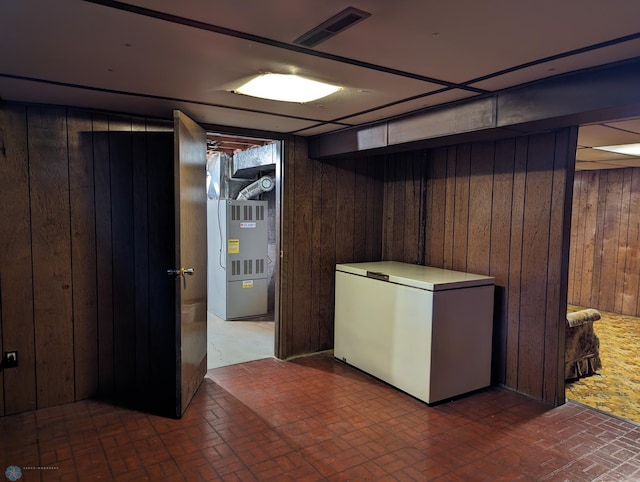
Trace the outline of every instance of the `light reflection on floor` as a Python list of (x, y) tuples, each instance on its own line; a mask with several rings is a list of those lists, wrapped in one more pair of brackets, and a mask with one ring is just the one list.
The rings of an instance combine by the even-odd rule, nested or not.
[(226, 321), (208, 312), (208, 327), (207, 331), (208, 341), (207, 364), (208, 369), (226, 366), (259, 359), (274, 357), (274, 321)]

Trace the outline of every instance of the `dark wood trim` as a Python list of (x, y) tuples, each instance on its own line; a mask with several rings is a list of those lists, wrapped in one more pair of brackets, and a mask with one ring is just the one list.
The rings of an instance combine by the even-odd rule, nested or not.
[(567, 290), (558, 288), (568, 287), (569, 260), (571, 233), (571, 219), (576, 150), (578, 127), (556, 132), (553, 174), (549, 242), (549, 262), (547, 274), (547, 297), (545, 335), (545, 348), (542, 399), (554, 405), (559, 405), (565, 403), (564, 361)]

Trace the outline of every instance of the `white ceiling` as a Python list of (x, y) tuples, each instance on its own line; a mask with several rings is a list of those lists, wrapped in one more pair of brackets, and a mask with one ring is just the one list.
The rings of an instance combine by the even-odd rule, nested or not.
[[(453, 0), (430, 2), (423, 0), (131, 0), (127, 2), (66, 0), (0, 1), (0, 98), (9, 100), (66, 105), (168, 118), (175, 107), (202, 123), (310, 136), (382, 119), (567, 72), (640, 56), (640, 0), (488, 0)], [(341, 92), (308, 104), (281, 103), (238, 95), (229, 92), (251, 76), (264, 72), (293, 73), (343, 86)], [(370, 13), (370, 17), (311, 49), (293, 48), (293, 40), (350, 5)], [(589, 146), (595, 136), (640, 131), (637, 121), (585, 127), (580, 134), (580, 145)], [(585, 156), (584, 161), (599, 163), (612, 160)], [(149, 11), (130, 12), (131, 7)]]
[(606, 146), (620, 144), (640, 143), (640, 118), (637, 118), (591, 125), (581, 126), (578, 135), (578, 146), (576, 154), (576, 170), (608, 169), (630, 167), (640, 167), (640, 158), (633, 156), (593, 149), (594, 146)]

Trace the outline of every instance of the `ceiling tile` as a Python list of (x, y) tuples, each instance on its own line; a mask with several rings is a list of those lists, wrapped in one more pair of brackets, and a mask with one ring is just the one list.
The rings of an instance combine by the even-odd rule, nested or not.
[[(62, 2), (62, 7), (47, 3), (32, 12), (26, 4), (22, 10), (15, 8), (14, 18), (23, 22), (27, 16), (32, 27), (40, 33), (25, 40), (18, 29), (4, 29), (0, 35), (3, 45), (19, 45), (21, 49), (3, 49), (0, 53), (0, 63), (4, 69), (17, 75), (132, 93), (139, 93), (300, 117), (312, 120), (330, 120), (408, 97), (439, 89), (439, 85), (324, 59), (231, 37), (158, 20), (92, 4), (83, 4), (75, 16), (70, 14), (74, 9)], [(278, 102), (238, 95), (229, 92), (260, 72), (294, 73), (341, 86), (341, 91), (326, 98), (304, 104)], [(4, 91), (3, 97), (20, 101), (12, 91)], [(87, 38), (91, 41), (78, 43), (77, 38)], [(76, 22), (78, 13), (84, 22)]]
[[(142, 97), (91, 91), (67, 87), (44, 84), (39, 84), (36, 89), (28, 88), (29, 83), (14, 81), (10, 79), (0, 78), (0, 92), (11, 90), (23, 101), (37, 103), (44, 95), (48, 99), (48, 103), (52, 104), (94, 109), (167, 119), (173, 119), (172, 113), (174, 109), (182, 110), (200, 123), (260, 130), (269, 130), (275, 132), (290, 132), (314, 125), (315, 122), (306, 121), (265, 114), (260, 114), (224, 108), (214, 108), (197, 104), (167, 100), (150, 99)], [(10, 86), (13, 82), (17, 86)]]
[[(601, 0), (580, 0), (482, 3), (475, 0), (452, 0), (448, 2), (358, 0), (356, 6), (372, 16), (311, 49), (299, 49), (290, 43), (297, 37), (350, 5), (342, 0), (269, 0), (184, 0), (132, 0), (108, 3), (123, 9), (77, 0), (25, 0), (0, 2), (0, 44), (11, 47), (0, 49), (1, 72), (0, 95), (2, 99), (130, 111), (139, 115), (164, 116), (174, 108), (188, 105), (199, 121), (282, 132), (350, 116), (345, 124), (372, 122), (478, 94), (458, 89), (361, 114), (368, 110), (441, 89), (443, 85), (428, 78), (450, 83), (462, 82), (546, 57), (637, 33), (637, 20), (640, 9), (637, 0), (621, 0), (607, 4), (605, 16)], [(265, 71), (299, 74), (345, 87), (340, 93), (308, 104), (279, 103), (236, 95), (230, 92), (248, 77)], [(548, 76), (637, 56), (640, 52), (640, 40), (635, 40), (510, 73), (477, 85), (488, 90), (501, 89)], [(124, 11), (129, 7), (141, 7), (162, 12), (165, 19)], [(57, 85), (15, 80), (15, 76), (47, 80)], [(60, 82), (93, 89), (67, 90)]]
[(640, 143), (640, 134), (630, 132), (609, 127), (605, 125), (589, 125), (580, 127), (578, 135), (578, 145), (586, 147), (636, 143)]
[[(531, 81), (538, 80), (590, 67), (637, 57), (640, 52), (640, 39), (632, 41), (548, 62), (521, 69), (479, 82), (471, 84), (472, 86), (492, 91), (496, 91)], [(559, 49), (558, 53), (564, 52)]]
[(632, 132), (640, 134), (640, 118), (633, 118), (635, 119), (630, 119), (612, 122), (607, 122), (603, 124), (609, 127)]
[(355, 124), (359, 124), (371, 122), (384, 118), (388, 118), (423, 109), (436, 106), (448, 102), (464, 99), (475, 96), (471, 92), (456, 89), (424, 97), (381, 109), (371, 113), (367, 113), (347, 118), (343, 121)]
[(580, 161), (611, 161), (620, 160), (635, 159), (635, 157), (617, 153), (588, 148), (582, 148), (576, 150), (576, 159)]

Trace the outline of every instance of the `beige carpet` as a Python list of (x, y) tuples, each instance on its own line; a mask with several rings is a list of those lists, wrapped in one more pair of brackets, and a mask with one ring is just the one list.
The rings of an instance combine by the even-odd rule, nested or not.
[[(603, 366), (595, 375), (566, 383), (566, 397), (602, 411), (636, 422), (640, 424), (640, 318), (621, 315), (601, 311), (602, 319), (595, 322), (594, 329), (600, 340), (600, 355)], [(583, 308), (571, 305), (568, 311), (574, 311)]]

